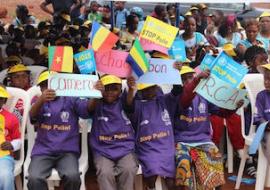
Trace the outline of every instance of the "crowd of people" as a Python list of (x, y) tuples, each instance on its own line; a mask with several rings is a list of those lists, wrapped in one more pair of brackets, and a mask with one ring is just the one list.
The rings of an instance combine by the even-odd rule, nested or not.
[[(64, 189), (79, 190), (81, 182), (78, 166), (79, 148), (79, 118), (93, 119), (92, 128), (88, 143), (91, 148), (98, 182), (100, 190), (133, 190), (134, 180), (140, 163), (147, 190), (154, 190), (157, 176), (164, 178), (168, 189), (220, 189), (225, 182), (223, 165), (224, 157), (218, 149), (224, 130), (224, 119), (231, 142), (238, 158), (243, 157), (244, 141), (241, 131), (241, 118), (235, 111), (218, 108), (193, 91), (201, 79), (207, 78), (211, 73), (207, 70), (196, 74), (194, 69), (199, 66), (206, 53), (216, 56), (220, 50), (223, 50), (236, 61), (248, 68), (248, 73), (263, 73), (266, 90), (260, 93), (256, 104), (258, 109), (255, 119), (256, 126), (269, 120), (269, 92), (270, 68), (269, 64), (270, 42), (270, 12), (264, 12), (257, 18), (250, 18), (238, 21), (235, 14), (225, 14), (219, 10), (209, 11), (207, 5), (203, 4), (192, 5), (187, 12), (182, 14), (176, 19), (176, 4), (160, 5), (155, 6), (150, 16), (179, 28), (179, 32), (176, 37), (184, 41), (187, 58), (185, 62), (176, 61), (174, 67), (179, 70), (184, 86), (174, 85), (170, 93), (165, 94), (158, 85), (136, 84), (136, 80), (132, 77), (127, 78), (128, 90), (122, 92), (122, 79), (112, 75), (102, 75), (94, 87), (102, 92), (103, 99), (83, 99), (72, 97), (56, 97), (55, 91), (48, 88), (49, 71), (42, 72), (36, 84), (31, 79), (30, 66), (37, 65), (48, 67), (48, 46), (72, 46), (74, 54), (88, 49), (92, 23), (96, 21), (112, 30), (120, 39), (112, 49), (129, 51), (135, 39), (140, 35), (146, 16), (142, 7), (125, 8), (125, 1), (114, 1), (114, 15), (111, 15), (111, 7), (107, 5), (100, 5), (98, 1), (66, 0), (44, 0), (39, 7), (51, 16), (51, 20), (43, 20), (30, 14), (26, 5), (17, 5), (16, 10), (16, 18), (10, 23), (0, 22), (0, 68), (8, 70), (0, 89), (0, 107), (4, 104), (9, 96), (4, 86), (9, 86), (27, 90), (35, 85), (41, 86), (42, 95), (34, 100), (29, 115), (36, 128), (37, 136), (32, 153), (27, 187), (31, 190), (47, 190), (47, 179), (50, 175), (52, 168), (56, 168), (63, 182)], [(20, 99), (13, 114), (2, 108), (0, 114), (4, 119), (5, 140), (0, 144), (1, 150), (11, 151), (9, 155), (0, 158), (0, 168), (7, 168), (5, 172), (0, 174), (0, 190), (14, 190), (13, 170), (14, 166), (13, 152), (17, 151), (20, 146), (19, 123), (23, 111), (23, 103)], [(256, 156), (249, 156), (245, 172), (252, 177), (256, 178)], [(251, 105), (245, 107), (246, 133), (248, 135), (251, 119)], [(147, 57), (162, 58), (167, 56), (155, 51), (147, 51)], [(270, 125), (266, 131), (265, 145), (266, 154), (269, 155), (269, 132)], [(80, 73), (78, 69), (74, 63), (74, 73)], [(242, 106), (244, 102), (238, 101), (237, 108)], [(176, 20), (180, 20), (179, 25), (176, 25)], [(53, 10), (47, 7), (52, 4)], [(113, 29), (110, 21), (114, 21)]]

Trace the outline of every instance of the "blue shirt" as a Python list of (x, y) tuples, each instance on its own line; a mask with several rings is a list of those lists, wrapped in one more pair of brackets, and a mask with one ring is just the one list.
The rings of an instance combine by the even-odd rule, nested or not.
[(125, 28), (126, 23), (126, 19), (129, 14), (129, 11), (126, 9), (122, 9), (124, 10), (117, 10), (115, 13), (115, 20), (116, 24), (115, 26), (120, 29), (122, 29), (124, 25)]

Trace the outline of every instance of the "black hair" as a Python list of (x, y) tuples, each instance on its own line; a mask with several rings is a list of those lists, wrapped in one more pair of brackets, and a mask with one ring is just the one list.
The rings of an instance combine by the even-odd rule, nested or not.
[(161, 5), (156, 5), (154, 9), (154, 11), (158, 16), (161, 15), (162, 12), (165, 11), (165, 7)]
[(8, 57), (14, 55), (20, 55), (20, 51), (15, 42), (12, 42), (8, 44), (5, 50), (6, 54)]
[(35, 39), (36, 37), (36, 30), (34, 26), (30, 25), (26, 25), (25, 28), (25, 38), (28, 39)]
[(264, 48), (259, 46), (254, 45), (250, 47), (246, 50), (246, 51), (244, 55), (244, 60), (245, 60), (247, 65), (251, 65), (250, 64), (254, 59), (256, 55), (261, 54), (266, 54), (267, 56), (267, 53)]
[(22, 14), (28, 15), (29, 13), (28, 8), (24, 5), (17, 5), (16, 11), (19, 12), (24, 13)]

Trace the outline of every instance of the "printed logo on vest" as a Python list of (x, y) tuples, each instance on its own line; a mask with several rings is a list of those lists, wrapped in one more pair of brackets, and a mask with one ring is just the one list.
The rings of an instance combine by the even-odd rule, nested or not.
[(201, 114), (206, 113), (206, 107), (204, 103), (200, 103), (198, 108), (200, 113), (203, 113)]
[(61, 113), (61, 117), (60, 115), (62, 122), (68, 122), (69, 118), (69, 113), (65, 111), (64, 111), (62, 112)]
[(169, 114), (167, 110), (165, 108), (164, 110), (161, 114), (162, 120), (162, 122), (163, 120), (166, 126), (171, 125), (171, 122)]
[(126, 125), (130, 125), (131, 123), (126, 114), (122, 109), (121, 114), (126, 123)]
[(51, 117), (51, 113), (44, 113), (43, 116), (46, 117)]
[(140, 124), (140, 126), (149, 124), (149, 121), (147, 120), (143, 120)]
[(102, 120), (106, 122), (108, 122), (109, 118), (108, 117), (104, 117), (102, 116), (97, 118), (98, 120)]

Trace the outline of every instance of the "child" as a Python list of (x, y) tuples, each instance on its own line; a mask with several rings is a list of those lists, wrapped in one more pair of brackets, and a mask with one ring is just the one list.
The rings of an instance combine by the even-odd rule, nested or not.
[(12, 156), (12, 152), (14, 152), (20, 149), (21, 143), (19, 127), (19, 121), (14, 114), (11, 113), (2, 107), (6, 102), (9, 97), (8, 93), (3, 85), (0, 85), (0, 124), (1, 122), (0, 129), (0, 166), (1, 170), (0, 175), (0, 189), (3, 190), (15, 190), (14, 183), (14, 160)]
[[(158, 176), (164, 177), (169, 190), (174, 188), (175, 167), (175, 163), (174, 159), (175, 151), (173, 134), (172, 121), (173, 115), (176, 109), (177, 104), (175, 103), (179, 98), (180, 91), (175, 88), (168, 94), (164, 95), (162, 94), (158, 95), (158, 91), (159, 89), (157, 85), (145, 84), (137, 84), (138, 94), (139, 99), (133, 101), (134, 98), (128, 99), (128, 105), (131, 107), (130, 110), (136, 130), (136, 150), (138, 158), (142, 167), (142, 171), (148, 190), (155, 190), (155, 182)], [(134, 78), (131, 78), (127, 80), (129, 85), (134, 91), (135, 86), (135, 82)]]
[(46, 71), (40, 74), (38, 81), (38, 85), (40, 86), (42, 94), (33, 105), (30, 112), (31, 121), (39, 124), (37, 131), (37, 137), (36, 137), (32, 152), (30, 165), (28, 170), (29, 174), (28, 188), (32, 190), (40, 190), (47, 189), (47, 179), (51, 174), (52, 169), (55, 168), (58, 172), (60, 177), (63, 181), (64, 190), (79, 190), (81, 182), (78, 163), (78, 159), (80, 154), (79, 143), (80, 138), (78, 121), (79, 117), (85, 119), (90, 117), (89, 110), (91, 102), (86, 99), (82, 99), (74, 97), (56, 97), (55, 91), (47, 88), (47, 82), (50, 72)]
[(97, 10), (99, 9), (99, 5), (98, 5), (97, 1), (91, 1), (90, 8), (90, 13), (88, 15), (88, 20), (92, 22), (95, 21), (101, 23), (102, 21), (102, 14)]
[[(187, 66), (183, 66), (180, 72), (184, 86), (184, 90), (181, 96), (179, 109), (177, 110), (175, 119), (174, 128), (176, 147), (176, 185), (181, 189), (190, 189), (194, 188), (195, 184), (193, 181), (193, 176), (195, 174), (197, 189), (201, 189), (199, 188), (208, 189), (215, 188), (225, 183), (223, 169), (223, 165), (220, 153), (219, 154), (218, 149), (211, 140), (211, 130), (209, 118), (209, 113), (225, 116), (235, 112), (235, 110), (231, 111), (222, 109), (219, 109), (199, 95), (194, 92), (193, 91), (199, 82), (201, 78), (205, 78), (209, 76), (209, 71), (202, 72), (195, 77), (194, 76), (194, 70)], [(195, 166), (195, 172), (193, 175), (191, 163), (194, 162)], [(239, 107), (243, 102), (241, 101), (238, 106)]]
[(262, 74), (263, 72), (265, 89), (260, 92), (259, 92), (256, 98), (256, 104), (255, 102), (256, 108), (256, 112), (254, 118), (254, 123), (257, 127), (261, 124), (268, 121), (267, 125), (262, 142), (262, 145), (264, 153), (268, 161), (269, 164), (270, 162), (270, 123), (269, 125), (270, 115), (269, 109), (270, 103), (269, 105), (270, 99), (270, 63), (257, 67)]
[(138, 165), (134, 153), (134, 148), (135, 144), (134, 139), (135, 138), (133, 129), (130, 121), (125, 114), (127, 97), (121, 93), (122, 85), (121, 79), (112, 75), (105, 75), (100, 80), (106, 89), (103, 92), (103, 99), (97, 100), (91, 109), (94, 113), (92, 129), (90, 139), (90, 144), (93, 151), (94, 161), (97, 171), (97, 178), (100, 190), (133, 190), (134, 180), (138, 169)]
[(8, 82), (9, 86), (19, 88), (24, 90), (28, 90), (31, 86), (30, 73), (30, 71), (25, 65), (21, 64), (16, 64), (8, 69), (7, 72)]

